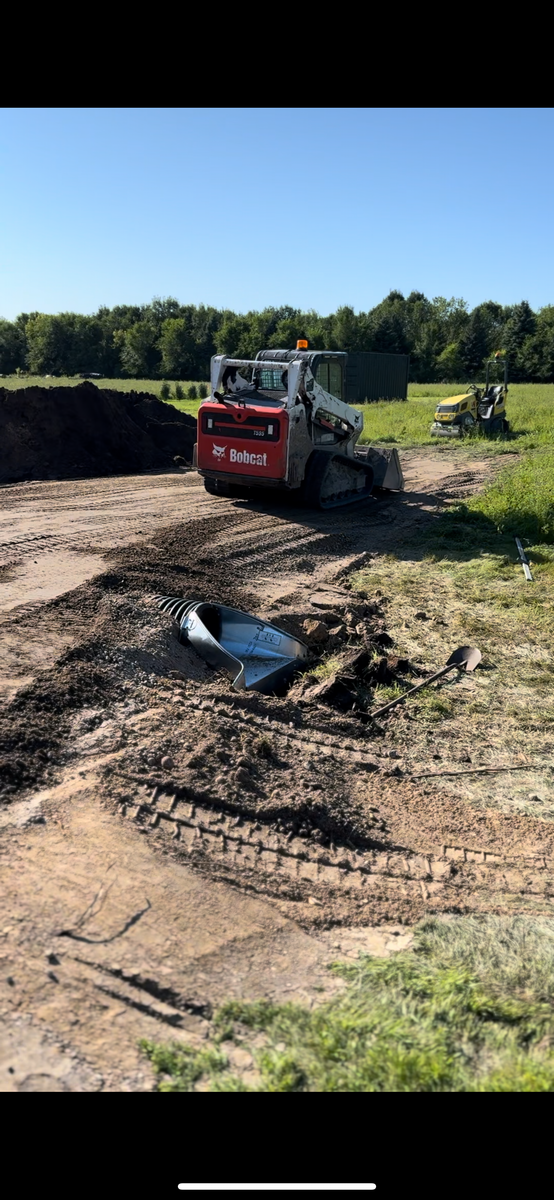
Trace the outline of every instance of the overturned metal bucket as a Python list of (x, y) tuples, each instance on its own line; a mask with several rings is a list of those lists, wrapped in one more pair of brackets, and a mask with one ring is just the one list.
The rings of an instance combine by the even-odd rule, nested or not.
[(247, 613), (223, 605), (189, 601), (174, 597), (156, 597), (158, 606), (173, 617), (180, 626), (180, 640), (189, 642), (200, 656), (213, 667), (225, 671), (231, 678), (235, 689), (271, 692), (288, 681), (310, 656), (306, 645), (281, 629)]

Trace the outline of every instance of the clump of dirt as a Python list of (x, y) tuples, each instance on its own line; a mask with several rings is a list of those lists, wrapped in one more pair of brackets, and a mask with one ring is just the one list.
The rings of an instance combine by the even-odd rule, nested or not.
[(128, 473), (173, 466), (175, 458), (190, 464), (196, 435), (196, 420), (147, 393), (101, 390), (88, 380), (74, 387), (32, 387), (15, 390), (0, 388), (0, 442), (2, 446), (0, 482), (36, 479), (62, 479)]
[(334, 598), (333, 610), (317, 606), (318, 597), (314, 595), (310, 613), (302, 620), (302, 614), (281, 612), (273, 619), (283, 628), (306, 642), (319, 664), (306, 672), (294, 683), (288, 694), (290, 700), (307, 709), (323, 704), (364, 719), (372, 705), (375, 686), (403, 684), (407, 676), (416, 674), (417, 670), (408, 659), (384, 653), (394, 643), (386, 629), (386, 618), (378, 598), (368, 601), (345, 597), (339, 602)]

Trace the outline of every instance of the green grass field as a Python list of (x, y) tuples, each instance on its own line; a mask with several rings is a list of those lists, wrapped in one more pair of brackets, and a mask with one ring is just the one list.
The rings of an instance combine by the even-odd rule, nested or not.
[(173, 399), (168, 402), (180, 411), (196, 417), (200, 404), (200, 400), (177, 400)]
[[(448, 440), (430, 436), (430, 428), (436, 406), (440, 401), (464, 391), (464, 385), (410, 384), (407, 402), (381, 402), (363, 407), (364, 427), (361, 442), (375, 444), (395, 444), (406, 448), (427, 445), (445, 446), (453, 444)], [(478, 450), (483, 453), (495, 455), (554, 444), (554, 384), (512, 384), (508, 390), (507, 413), (511, 428), (510, 436), (504, 440), (488, 439), (478, 435), (465, 439), (458, 447), (464, 452)]]
[[(159, 1075), (159, 1091), (191, 1091), (198, 1082), (210, 1091), (309, 1092), (554, 1092), (554, 1013), (551, 1002), (554, 983), (554, 928), (551, 922), (526, 918), (468, 917), (452, 921), (426, 920), (416, 930), (414, 949), (384, 959), (362, 956), (357, 964), (334, 967), (348, 985), (340, 996), (309, 1010), (299, 1005), (229, 1001), (216, 1015), (211, 1043), (201, 1050), (181, 1045), (141, 1044)], [(252, 1051), (258, 1080), (247, 1084), (233, 1071), (225, 1050), (231, 1043)]]

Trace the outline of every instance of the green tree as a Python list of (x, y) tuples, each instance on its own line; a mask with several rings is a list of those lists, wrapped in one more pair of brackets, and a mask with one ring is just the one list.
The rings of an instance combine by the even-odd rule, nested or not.
[(27, 344), (27, 361), (30, 372), (38, 374), (73, 375), (87, 371), (95, 371), (97, 367), (98, 352), (101, 332), (98, 321), (94, 318), (72, 313), (61, 313), (56, 315), (38, 314), (27, 321), (25, 332)]
[(501, 347), (508, 350), (511, 378), (549, 380), (554, 376), (552, 305), (535, 315), (526, 302), (506, 308), (489, 299), (470, 312), (463, 299), (439, 297), (429, 300), (422, 292), (412, 291), (405, 300), (401, 291), (393, 290), (370, 311), (357, 313), (348, 304), (324, 316), (314, 311), (304, 312), (286, 305), (241, 314), (206, 306), (182, 305), (173, 297), (155, 297), (148, 305), (101, 306), (93, 316), (71, 313), (51, 314), (21, 313), (15, 322), (0, 322), (0, 367), (5, 373), (25, 364), (35, 372), (72, 375), (94, 370), (108, 377), (120, 375), (175, 378), (208, 378), (211, 356), (216, 352), (251, 359), (264, 347), (293, 349), (301, 336), (307, 338), (311, 349), (391, 352), (411, 355), (411, 379), (425, 382), (457, 374), (474, 375), (480, 373), (483, 361)]
[[(513, 306), (504, 329), (504, 347), (509, 361), (510, 377), (515, 381), (524, 381), (528, 376), (529, 365), (528, 360), (530, 347), (530, 343), (528, 339), (532, 339), (537, 327), (536, 317), (527, 301), (523, 301)], [(524, 351), (524, 342), (527, 346)]]
[(334, 344), (333, 323), (334, 319), (332, 315), (326, 317), (322, 317), (312, 310), (305, 314), (306, 326), (306, 335), (310, 349), (332, 349), (336, 348)]
[(354, 313), (354, 309), (349, 306), (341, 306), (334, 315), (332, 325), (331, 344), (325, 348), (354, 352), (362, 349), (364, 323), (362, 318)]
[(537, 358), (536, 365), (536, 374), (539, 381), (554, 382), (554, 304), (542, 308), (538, 311), (535, 337)]
[(160, 298), (162, 297), (154, 297), (150, 304), (144, 307), (142, 311), (142, 319), (159, 328), (160, 328), (165, 320), (173, 318), (180, 318), (183, 314), (183, 309), (178, 300), (172, 297)]
[(372, 333), (372, 350), (382, 353), (405, 354), (410, 353), (410, 344), (406, 334), (405, 326), (401, 316), (395, 311), (388, 313), (384, 312), (373, 326)]
[(460, 352), (460, 347), (458, 342), (453, 342), (448, 344), (436, 359), (434, 370), (436, 377), (440, 380), (444, 380), (449, 383), (459, 381), (463, 376), (464, 372), (464, 368), (462, 364)]
[(409, 354), (413, 344), (408, 334), (408, 325), (406, 313), (407, 305), (403, 295), (399, 290), (392, 290), (384, 300), (365, 315), (361, 315), (359, 323), (360, 337), (358, 348), (363, 351), (373, 351), (385, 353)]
[(431, 303), (422, 292), (413, 291), (407, 298), (404, 307), (404, 316), (406, 332), (412, 351), (418, 339), (421, 335), (423, 328), (430, 319), (432, 307)]
[(69, 374), (76, 374), (88, 371), (102, 373), (100, 357), (101, 337), (101, 328), (95, 317), (76, 315), (74, 323), (71, 350), (71, 359), (70, 364), (72, 368)]
[(29, 321), (26, 326), (27, 358), (29, 370), (34, 374), (68, 373), (66, 367), (70, 357), (72, 334), (70, 313), (56, 316), (39, 314)]
[(428, 322), (421, 327), (411, 351), (410, 366), (410, 379), (419, 382), (433, 382), (437, 376), (437, 359), (446, 347), (442, 347), (438, 343), (436, 328), (433, 323)]
[(435, 297), (431, 302), (421, 293), (413, 292), (408, 298), (405, 308), (406, 334), (411, 356), (410, 373), (411, 379), (422, 382), (430, 382), (437, 378), (445, 378), (437, 361), (445, 350), (454, 343), (458, 343), (469, 320), (468, 307), (463, 299), (455, 298)]
[(247, 317), (228, 314), (216, 334), (216, 353), (238, 358), (247, 357), (250, 343), (250, 324)]
[(527, 335), (517, 351), (516, 372), (528, 381), (545, 382), (554, 382), (554, 306), (544, 306), (536, 315), (535, 331)]
[(143, 310), (140, 306), (132, 305), (119, 305), (111, 309), (105, 306), (101, 306), (95, 315), (99, 331), (97, 370), (107, 378), (120, 376), (122, 372), (121, 357), (121, 340), (115, 337), (116, 333), (127, 330), (142, 319)]
[(194, 378), (208, 378), (210, 373), (210, 359), (216, 352), (216, 335), (223, 321), (223, 314), (213, 307), (201, 305), (197, 307), (190, 305), (190, 313), (191, 329), (195, 347), (195, 368), (192, 374)]
[(25, 367), (26, 345), (24, 330), (16, 323), (0, 319), (0, 373), (6, 375), (12, 374)]
[(503, 335), (505, 323), (505, 319), (503, 307), (499, 304), (489, 299), (477, 306), (483, 317), (487, 330), (488, 339), (487, 352), (487, 357), (492, 357), (497, 350), (502, 348), (503, 344)]
[(189, 378), (196, 373), (196, 347), (192, 331), (189, 324), (185, 318), (168, 318), (163, 321), (159, 341), (159, 347), (161, 354), (161, 370), (164, 375), (174, 379), (184, 379)]
[(296, 344), (298, 340), (307, 338), (306, 327), (305, 323), (300, 315), (297, 317), (290, 317), (282, 319), (278, 324), (273, 334), (270, 335), (267, 348), (278, 348), (291, 350), (296, 349)]
[(119, 331), (118, 343), (120, 347), (120, 358), (123, 371), (127, 376), (148, 379), (154, 378), (158, 375), (160, 364), (160, 353), (157, 343), (157, 329), (149, 321), (143, 320), (124, 331)]
[(461, 337), (459, 344), (459, 354), (464, 376), (472, 380), (478, 379), (482, 373), (483, 364), (489, 353), (489, 327), (482, 311), (478, 306), (471, 314), (467, 325)]
[(430, 317), (431, 321), (436, 323), (437, 328), (440, 329), (445, 344), (461, 337), (469, 321), (468, 307), (467, 302), (460, 298), (435, 297), (432, 301)]

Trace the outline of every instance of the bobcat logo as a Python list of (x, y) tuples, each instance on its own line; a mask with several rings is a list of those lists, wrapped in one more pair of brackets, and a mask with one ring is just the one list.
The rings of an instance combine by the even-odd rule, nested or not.
[(225, 458), (227, 446), (220, 447), (222, 446), (217, 446), (213, 444), (212, 454), (219, 460)]

